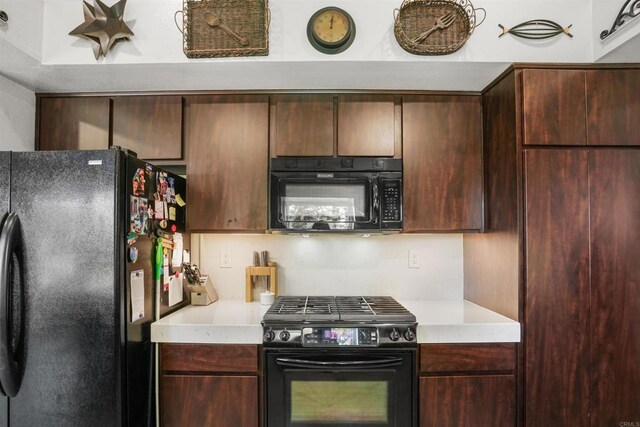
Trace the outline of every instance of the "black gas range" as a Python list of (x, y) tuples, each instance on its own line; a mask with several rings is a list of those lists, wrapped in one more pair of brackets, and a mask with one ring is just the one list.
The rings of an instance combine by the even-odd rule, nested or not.
[(280, 296), (263, 316), (263, 349), (265, 373), (265, 419), (267, 427), (358, 426), (386, 426), (407, 427), (416, 425), (416, 376), (415, 371), (416, 349), (416, 317), (390, 296), (350, 296), (346, 297), (320, 296), (299, 297), (293, 296)]
[(327, 348), (341, 347), (345, 348), (372, 347), (416, 347), (416, 317), (390, 296), (302, 296), (280, 296), (263, 316), (263, 343), (265, 347), (304, 347)]

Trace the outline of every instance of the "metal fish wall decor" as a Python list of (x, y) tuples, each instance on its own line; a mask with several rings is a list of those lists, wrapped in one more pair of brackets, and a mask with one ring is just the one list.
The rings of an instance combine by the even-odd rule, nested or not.
[(544, 19), (535, 19), (533, 20), (527, 21), (510, 28), (508, 28), (500, 24), (499, 25), (503, 32), (498, 36), (501, 37), (508, 33), (521, 38), (536, 40), (548, 39), (560, 34), (565, 34), (570, 37), (574, 37), (570, 32), (571, 25), (564, 28), (559, 24), (553, 21)]

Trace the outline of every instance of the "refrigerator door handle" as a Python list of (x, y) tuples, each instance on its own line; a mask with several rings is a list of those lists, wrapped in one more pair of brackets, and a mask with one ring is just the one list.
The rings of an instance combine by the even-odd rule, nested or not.
[[(11, 268), (14, 257), (21, 263), (22, 240), (20, 220), (16, 213), (8, 213), (0, 233), (0, 383), (5, 394), (10, 397), (15, 397), (19, 390), (22, 378), (22, 369), (11, 347), (13, 284), (13, 269)], [(20, 279), (22, 281), (22, 265), (18, 265)], [(21, 337), (19, 336), (17, 342), (19, 348), (21, 345)]]

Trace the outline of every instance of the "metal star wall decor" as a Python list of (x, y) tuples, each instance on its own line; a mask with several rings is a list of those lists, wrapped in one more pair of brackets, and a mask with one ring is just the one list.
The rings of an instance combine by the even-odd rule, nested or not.
[(134, 34), (124, 21), (123, 17), (126, 0), (121, 0), (109, 8), (101, 0), (94, 0), (94, 4), (92, 7), (86, 0), (82, 2), (85, 22), (80, 25), (70, 32), (69, 35), (76, 36), (92, 41), (93, 51), (96, 59), (107, 54), (114, 44), (120, 40), (128, 40)]

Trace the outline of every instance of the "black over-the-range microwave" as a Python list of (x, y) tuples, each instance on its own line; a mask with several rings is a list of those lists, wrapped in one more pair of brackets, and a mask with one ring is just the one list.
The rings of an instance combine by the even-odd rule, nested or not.
[(341, 233), (346, 232), (367, 234), (377, 232), (393, 232), (402, 230), (402, 159), (360, 157), (348, 158), (328, 158), (306, 157), (304, 158), (275, 158), (270, 161), (270, 231), (275, 232), (300, 233), (331, 232)]

